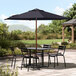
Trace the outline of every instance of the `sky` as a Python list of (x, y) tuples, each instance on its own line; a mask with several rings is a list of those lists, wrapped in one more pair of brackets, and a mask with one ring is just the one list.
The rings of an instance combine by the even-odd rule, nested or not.
[[(18, 24), (22, 24), (26, 26), (30, 27), (34, 29), (35, 27), (35, 21), (25, 21), (19, 20), (20, 21), (16, 20), (18, 21), (10, 20), (5, 20), (3, 19), (7, 18), (12, 15), (23, 13), (36, 8), (47, 11), (48, 12), (54, 13), (55, 14), (62, 15), (64, 11), (72, 7), (73, 4), (76, 3), (76, 0), (0, 0), (0, 20), (4, 22), (8, 25), (11, 26), (9, 25)], [(48, 20), (50, 21), (45, 20), (47, 21), (38, 21), (38, 26), (41, 24), (45, 24), (46, 25), (52, 21)]]

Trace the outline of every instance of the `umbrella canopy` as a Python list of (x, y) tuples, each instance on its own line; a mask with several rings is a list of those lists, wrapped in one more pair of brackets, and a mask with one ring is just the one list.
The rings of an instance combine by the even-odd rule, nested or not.
[(31, 10), (27, 12), (20, 14), (14, 15), (6, 19), (15, 20), (36, 20), (37, 17), (37, 20), (55, 20), (68, 19), (65, 17), (61, 16), (47, 12), (44, 11), (39, 9), (33, 9), (35, 10)]
[(14, 15), (6, 19), (11, 20), (36, 20), (36, 49), (37, 47), (37, 20), (57, 20), (68, 19), (68, 18), (54, 14), (47, 12), (44, 11), (39, 9), (33, 9), (35, 10), (31, 10), (27, 12), (20, 14)]

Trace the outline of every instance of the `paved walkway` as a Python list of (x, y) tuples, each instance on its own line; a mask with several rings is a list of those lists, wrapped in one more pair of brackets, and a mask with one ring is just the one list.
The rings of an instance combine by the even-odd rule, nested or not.
[[(65, 53), (66, 61), (67, 64), (65, 65), (67, 66), (65, 69), (63, 62), (63, 57), (59, 57), (59, 66), (56, 66), (56, 68), (53, 67), (53, 63), (52, 64), (51, 64), (49, 68), (42, 68), (39, 70), (34, 70), (30, 69), (28, 73), (27, 70), (27, 68), (23, 68), (22, 70), (19, 68), (21, 64), (21, 58), (18, 58), (17, 61), (16, 66), (18, 66), (18, 71), (19, 75), (17, 76), (76, 76), (76, 54), (75, 50), (71, 50), (71, 51), (72, 52), (68, 51)], [(10, 61), (7, 62), (7, 60), (0, 60), (0, 64), (4, 64), (8, 63), (9, 64), (12, 62)], [(47, 56), (45, 56), (45, 65), (47, 65), (47, 60), (48, 62), (47, 57)], [(52, 63), (53, 61), (53, 59), (52, 57)]]

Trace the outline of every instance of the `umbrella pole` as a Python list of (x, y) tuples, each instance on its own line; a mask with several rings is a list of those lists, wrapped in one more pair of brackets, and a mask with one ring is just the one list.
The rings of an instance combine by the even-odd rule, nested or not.
[(37, 17), (36, 19), (36, 53), (37, 51)]
[(37, 17), (36, 19), (36, 50), (37, 48)]
[[(37, 17), (36, 20), (36, 51), (35, 56), (37, 56)], [(37, 65), (37, 58), (36, 60), (36, 67)]]

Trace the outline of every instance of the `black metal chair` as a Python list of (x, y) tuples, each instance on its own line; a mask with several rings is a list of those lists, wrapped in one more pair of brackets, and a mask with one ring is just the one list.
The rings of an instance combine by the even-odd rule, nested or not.
[[(55, 67), (55, 58), (58, 58), (57, 55), (57, 53), (48, 53), (48, 68), (50, 63), (51, 65), (51, 58), (49, 57), (54, 57), (54, 69)], [(58, 64), (58, 59), (57, 60), (57, 66)]]
[(33, 71), (36, 65), (36, 68), (40, 70), (40, 65), (38, 65), (39, 61), (40, 63), (38, 54), (37, 50), (33, 50), (33, 52), (31, 52), (31, 54), (33, 61)]
[(40, 65), (37, 64), (41, 61), (39, 61), (39, 58), (36, 53), (33, 57), (33, 70), (35, 67), (35, 65), (37, 69), (40, 69)]
[(59, 46), (58, 49), (59, 50), (55, 53), (49, 53), (48, 56), (48, 66), (49, 68), (50, 60), (51, 60), (50, 57), (54, 57), (54, 69), (55, 67), (55, 58), (57, 58), (57, 66), (58, 64), (58, 56), (63, 56), (64, 60), (64, 64), (66, 68), (65, 58), (64, 54), (65, 52), (66, 46)]
[(10, 48), (12, 52), (12, 58), (11, 67), (12, 67), (14, 63), (14, 67), (15, 69), (16, 59), (16, 55), (14, 51), (14, 47), (10, 47)]
[(66, 46), (59, 46), (57, 54), (57, 58), (58, 60), (58, 56), (63, 56), (64, 61), (64, 65), (66, 68), (65, 56), (64, 56), (66, 48)]
[[(46, 48), (51, 48), (51, 45), (47, 44), (45, 44), (41, 47)], [(49, 50), (50, 51), (49, 49), (47, 53), (46, 51), (45, 54), (49, 54)], [(50, 58), (48, 62), (51, 62), (51, 60)]]
[(24, 60), (26, 57), (26, 68), (27, 66), (27, 59), (31, 58), (33, 58), (29, 56), (29, 50), (28, 52), (27, 48), (23, 47), (25, 48), (19, 48), (21, 49), (22, 57), (21, 70), (22, 68), (22, 66), (25, 65)]
[(51, 48), (51, 45), (47, 44), (45, 44), (41, 47), (46, 48)]
[[(39, 60), (39, 57), (34, 55), (29, 56), (31, 55), (29, 55), (29, 51), (25, 46), (24, 48), (20, 48), (22, 53), (22, 58), (23, 56), (22, 60), (21, 67), (22, 70), (22, 65), (25, 65), (24, 60), (26, 57), (26, 67), (28, 67), (28, 71), (29, 71), (29, 67), (30, 66), (31, 66), (32, 66), (32, 64), (30, 65), (28, 64), (30, 63), (27, 64), (27, 58), (29, 60), (31, 57), (33, 59), (33, 69), (35, 68), (34, 65), (35, 67), (34, 63), (35, 65), (35, 59), (36, 61), (36, 67), (37, 65), (37, 60)], [(32, 53), (31, 52), (31, 54), (32, 54)], [(33, 54), (34, 54), (34, 53), (33, 52)]]

